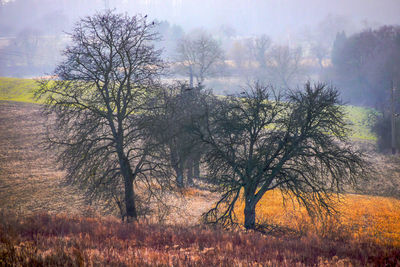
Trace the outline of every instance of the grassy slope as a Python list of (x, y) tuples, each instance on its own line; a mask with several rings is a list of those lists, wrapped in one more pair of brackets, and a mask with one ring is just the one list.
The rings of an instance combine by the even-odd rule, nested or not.
[[(33, 96), (33, 91), (36, 86), (35, 81), (31, 79), (26, 79), (10, 78), (0, 77), (0, 100), (8, 100), (13, 101), (35, 103)], [(351, 137), (355, 139), (367, 140), (371, 140), (375, 141), (376, 139), (375, 135), (371, 132), (370, 127), (372, 125), (375, 112), (374, 110), (360, 107), (352, 106), (346, 106), (345, 110), (348, 115), (348, 122), (352, 131)]]

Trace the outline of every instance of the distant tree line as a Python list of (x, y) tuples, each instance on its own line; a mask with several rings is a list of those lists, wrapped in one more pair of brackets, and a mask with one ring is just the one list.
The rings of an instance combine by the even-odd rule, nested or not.
[[(376, 119), (373, 129), (378, 137), (378, 144), (382, 151), (391, 147), (391, 128), (392, 106), (393, 104), (395, 113), (399, 112), (400, 104), (399, 93), (400, 79), (400, 26), (384, 26), (375, 30), (368, 29), (350, 36), (346, 36), (345, 32), (339, 32), (334, 42), (332, 53), (332, 68), (331, 79), (342, 88), (342, 93), (345, 98), (356, 104), (372, 107), (378, 110), (381, 114)], [(400, 140), (400, 134), (397, 130), (397, 145), (399, 148)], [(392, 97), (392, 89), (395, 88), (394, 94)]]

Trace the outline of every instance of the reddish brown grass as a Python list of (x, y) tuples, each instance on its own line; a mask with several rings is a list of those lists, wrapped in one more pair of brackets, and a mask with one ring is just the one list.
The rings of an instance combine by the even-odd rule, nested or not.
[(400, 265), (400, 247), (382, 246), (368, 240), (357, 240), (344, 236), (339, 239), (328, 239), (313, 235), (309, 235), (295, 238), (283, 236), (264, 236), (258, 233), (241, 231), (230, 231), (202, 226), (185, 227), (135, 223), (125, 224), (114, 218), (94, 218), (60, 215), (50, 215), (46, 213), (33, 214), (26, 217), (17, 217), (9, 213), (1, 212), (0, 217), (0, 265), (41, 266), (45, 265), (94, 266), (104, 265), (121, 266), (281, 266), (311, 266), (320, 265), (363, 266), (367, 265), (386, 266)]

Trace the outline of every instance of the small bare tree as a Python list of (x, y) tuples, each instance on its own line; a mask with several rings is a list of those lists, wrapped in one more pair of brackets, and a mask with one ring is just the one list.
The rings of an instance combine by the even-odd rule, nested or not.
[(230, 57), (234, 60), (236, 69), (241, 70), (245, 67), (247, 56), (246, 51), (247, 53), (246, 48), (242, 43), (241, 41), (234, 41), (231, 50), (229, 51)]
[(212, 36), (204, 31), (195, 31), (180, 40), (177, 47), (178, 59), (184, 69), (190, 80), (190, 87), (193, 87), (193, 79), (195, 78), (198, 85), (202, 84), (206, 78), (219, 72), (224, 62), (224, 54), (218, 42), (212, 38)]
[(175, 174), (176, 180), (176, 185), (180, 188), (184, 187), (185, 183), (184, 178), (186, 169), (186, 174), (187, 184), (192, 184), (194, 177), (199, 177), (199, 166), (195, 165), (201, 160), (196, 158), (200, 150), (198, 141), (188, 129), (191, 117), (201, 112), (201, 103), (196, 102), (203, 93), (200, 87), (191, 88), (186, 83), (177, 83), (165, 87), (163, 96), (159, 98), (159, 107), (163, 107), (154, 111), (152, 121), (156, 122), (154, 127), (153, 134), (157, 139), (160, 144), (160, 148), (164, 146), (164, 158), (168, 160)]
[(324, 68), (323, 63), (324, 59), (326, 59), (329, 55), (329, 49), (321, 43), (314, 43), (311, 48), (311, 52), (315, 57), (317, 59), (321, 70)]
[[(195, 90), (197, 90), (202, 87), (204, 80), (208, 77), (220, 73), (224, 63), (224, 53), (217, 41), (213, 39), (211, 35), (204, 31), (199, 30), (193, 32), (181, 39), (177, 46), (178, 60), (181, 66), (189, 77), (189, 87)], [(199, 178), (200, 174), (200, 169), (201, 151), (196, 150), (192, 150), (185, 160), (187, 163), (187, 171), (188, 177), (194, 176)], [(192, 85), (195, 77), (197, 83), (196, 86)]]
[(353, 150), (347, 142), (343, 108), (339, 105), (338, 94), (335, 89), (321, 84), (314, 85), (306, 84), (303, 91), (290, 91), (284, 99), (275, 95), (273, 89), (257, 83), (239, 95), (226, 98), (216, 98), (204, 102), (207, 108), (204, 114), (193, 119), (193, 130), (208, 149), (205, 157), (208, 167), (208, 178), (223, 195), (212, 210), (204, 214), (207, 222), (227, 224), (235, 223), (235, 204), (242, 196), (245, 202), (244, 215), (246, 229), (256, 229), (256, 206), (267, 191), (279, 189), (284, 193), (289, 193), (297, 199), (299, 203), (304, 205), (311, 214), (323, 214), (334, 210), (330, 201), (335, 193), (342, 192), (344, 184), (354, 184), (366, 171), (365, 162), (361, 154)]
[(261, 69), (265, 69), (267, 66), (267, 53), (270, 47), (272, 42), (270, 38), (269, 37), (265, 35), (261, 35), (261, 36), (251, 39), (247, 42), (247, 45), (251, 56), (258, 64)]
[(37, 65), (36, 59), (39, 49), (43, 42), (43, 38), (41, 38), (42, 33), (38, 30), (31, 28), (26, 28), (19, 32), (15, 39), (13, 44), (9, 46), (9, 51), (16, 55), (20, 55), (24, 60), (23, 64), (26, 64), (28, 67), (33, 68)]
[(267, 58), (268, 71), (270, 75), (271, 80), (275, 82), (277, 85), (282, 86), (287, 89), (291, 87), (296, 80), (301, 77), (302, 71), (302, 65), (303, 53), (301, 47), (295, 48), (291, 48), (288, 46), (279, 46), (279, 45), (272, 48), (269, 52)]
[[(152, 31), (153, 23), (146, 22), (146, 17), (121, 15), (108, 11), (103, 14), (99, 14), (79, 20), (70, 36), (73, 42), (64, 52), (65, 59), (56, 69), (54, 73), (56, 80), (42, 80), (35, 96), (45, 100), (45, 111), (56, 116), (56, 120), (49, 134), (50, 145), (55, 146), (59, 149), (59, 158), (67, 172), (67, 179), (70, 183), (78, 184), (87, 189), (90, 194), (98, 196), (115, 197), (118, 206), (124, 206), (124, 212), (128, 219), (136, 219), (138, 215), (135, 200), (134, 182), (139, 178), (147, 178), (146, 173), (155, 170), (155, 165), (148, 160), (153, 147), (148, 141), (151, 134), (147, 129), (146, 110), (152, 108), (151, 101), (157, 90), (157, 81), (163, 68), (160, 52), (154, 49), (152, 43), (158, 36)], [(123, 192), (123, 200), (119, 198), (119, 192)]]

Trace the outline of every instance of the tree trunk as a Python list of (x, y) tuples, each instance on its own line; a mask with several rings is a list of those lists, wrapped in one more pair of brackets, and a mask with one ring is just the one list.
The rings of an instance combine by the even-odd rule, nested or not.
[(187, 181), (188, 185), (192, 185), (193, 183), (193, 160), (190, 158), (189, 157), (187, 164), (186, 170), (187, 172), (186, 171)]
[(317, 60), (319, 61), (319, 65), (321, 69), (321, 71), (324, 67), (322, 63), (324, 61), (320, 58)]
[(255, 198), (255, 192), (256, 188), (253, 187), (255, 186), (249, 185), (245, 187), (245, 204), (244, 213), (245, 221), (245, 225), (244, 225), (246, 229), (255, 229), (255, 209), (257, 202)]
[(137, 220), (137, 214), (135, 200), (134, 198), (133, 181), (132, 179), (128, 179), (130, 180), (125, 180), (125, 199), (126, 213), (127, 221), (129, 222), (132, 220), (130, 219)]
[(170, 145), (170, 154), (172, 166), (175, 172), (176, 176), (176, 183), (179, 188), (183, 188), (184, 186), (183, 180), (184, 176), (184, 164), (180, 161), (182, 161), (179, 156), (177, 151), (176, 148)]
[(245, 225), (244, 225), (246, 229), (255, 229), (255, 210), (256, 204), (254, 200), (247, 200), (247, 197), (246, 200), (244, 212), (245, 220)]
[(176, 173), (176, 183), (179, 188), (183, 188), (184, 187), (183, 176), (183, 172), (182, 168), (178, 167), (180, 166), (175, 166), (177, 167), (174, 167), (174, 169)]
[(119, 158), (121, 170), (124, 180), (125, 201), (126, 213), (128, 223), (131, 219), (136, 220), (137, 218), (137, 214), (135, 200), (133, 186), (133, 174), (129, 164), (129, 160), (123, 155), (119, 155)]
[(189, 71), (190, 81), (190, 85), (189, 83), (190, 88), (193, 88), (193, 73), (192, 66), (189, 66)]
[(193, 163), (193, 176), (196, 178), (200, 178), (200, 168), (201, 152), (200, 154), (199, 152), (194, 154)]

